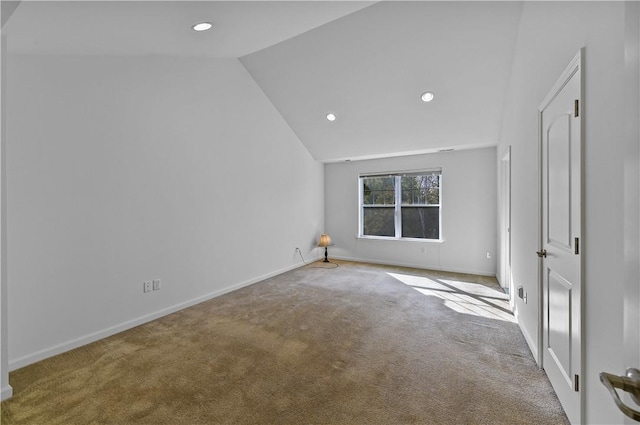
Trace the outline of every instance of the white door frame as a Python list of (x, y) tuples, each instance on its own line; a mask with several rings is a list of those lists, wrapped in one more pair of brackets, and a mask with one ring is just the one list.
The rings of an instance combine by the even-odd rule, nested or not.
[[(6, 170), (5, 164), (6, 158), (6, 139), (5, 135), (6, 131), (5, 119), (6, 111), (6, 89), (5, 80), (6, 74), (5, 70), (6, 60), (6, 36), (0, 33), (0, 400), (4, 400), (12, 397), (12, 388), (9, 384), (8, 365), (8, 337), (7, 314), (7, 302), (6, 231), (6, 180), (5, 176)], [(0, 23), (2, 19), (2, 12), (0, 7)]]
[[(624, 301), (623, 365), (612, 373), (621, 374), (628, 367), (640, 368), (640, 201), (640, 127), (638, 123), (638, 115), (640, 111), (640, 4), (636, 2), (625, 2), (625, 100), (623, 117), (625, 125), (625, 156), (628, 160), (624, 164), (624, 262), (625, 274)], [(624, 392), (623, 400), (629, 406), (637, 410), (637, 404)], [(638, 423), (625, 416), (625, 424)]]
[[(637, 92), (638, 98), (638, 112), (640, 112), (640, 10), (637, 14), (638, 34), (637, 38), (638, 44), (638, 64), (637, 62), (638, 70), (637, 74), (638, 82), (638, 88)], [(637, 286), (637, 306), (639, 311), (637, 311), (638, 325), (637, 331), (639, 332), (635, 335), (640, 335), (640, 279), (636, 282)], [(640, 366), (640, 338), (638, 338), (637, 345), (637, 349), (638, 349), (636, 357)], [(640, 129), (638, 129), (637, 138), (638, 145), (640, 149)], [(639, 169), (640, 167), (640, 154), (639, 156)], [(639, 222), (640, 220), (640, 214), (639, 216)]]

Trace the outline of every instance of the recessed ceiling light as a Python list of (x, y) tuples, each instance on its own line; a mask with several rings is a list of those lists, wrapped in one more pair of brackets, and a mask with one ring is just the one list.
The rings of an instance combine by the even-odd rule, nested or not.
[(336, 115), (332, 113), (329, 113), (326, 115), (326, 119), (330, 121), (335, 121), (337, 117), (336, 116)]
[(203, 22), (192, 25), (192, 29), (195, 31), (204, 31), (208, 30), (212, 28), (212, 24), (208, 22)]
[(424, 92), (421, 96), (421, 100), (424, 102), (429, 102), (433, 100), (434, 98), (434, 94), (431, 92)]

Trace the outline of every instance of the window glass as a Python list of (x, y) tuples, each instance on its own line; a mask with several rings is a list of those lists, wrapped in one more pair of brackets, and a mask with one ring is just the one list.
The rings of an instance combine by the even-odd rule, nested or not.
[(381, 208), (377, 207), (364, 208), (363, 215), (363, 224), (364, 230), (363, 234), (373, 236), (384, 236), (395, 237), (395, 209), (386, 207)]
[(402, 237), (411, 238), (439, 239), (439, 223), (440, 219), (439, 215), (439, 207), (402, 207)]
[(388, 176), (386, 177), (373, 177), (363, 178), (363, 205), (395, 205), (395, 176)]
[(426, 175), (417, 175), (401, 176), (402, 194), (402, 205), (439, 205), (439, 189), (440, 175), (430, 174)]

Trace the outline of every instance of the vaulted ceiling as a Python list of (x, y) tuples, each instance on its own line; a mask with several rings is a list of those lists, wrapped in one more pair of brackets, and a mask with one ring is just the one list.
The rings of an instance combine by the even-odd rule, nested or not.
[[(276, 44), (370, 5), (373, 2), (275, 1), (98, 1), (93, 0), (59, 1), (55, 0), (41, 1), (23, 0), (3, 30), (9, 35), (8, 51), (32, 54), (129, 55), (166, 55), (220, 57), (239, 57)], [(215, 28), (203, 34), (192, 31), (191, 25), (204, 21), (212, 22)]]
[[(2, 30), (8, 37), (8, 52), (32, 54), (129, 55), (165, 55), (239, 58), (315, 159), (326, 162), (400, 155), (496, 145), (498, 140), (505, 96), (508, 85), (521, 8), (521, 2), (351, 1), (139, 1), (69, 1), (22, 1)], [(213, 29), (205, 33), (194, 33), (189, 26), (200, 21), (213, 21)], [(419, 96), (426, 91), (434, 92), (436, 98), (427, 104)], [(332, 123), (325, 118), (330, 111), (338, 118)]]

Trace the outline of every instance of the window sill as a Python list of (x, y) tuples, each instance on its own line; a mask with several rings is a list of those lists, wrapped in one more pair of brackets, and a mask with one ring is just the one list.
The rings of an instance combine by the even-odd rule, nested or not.
[(393, 241), (407, 242), (430, 243), (443, 243), (445, 239), (432, 239), (410, 238), (397, 238), (393, 237), (373, 236), (356, 236), (356, 239), (363, 240), (370, 240)]

